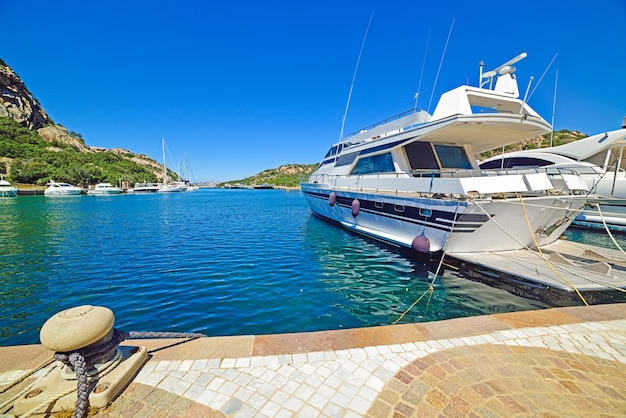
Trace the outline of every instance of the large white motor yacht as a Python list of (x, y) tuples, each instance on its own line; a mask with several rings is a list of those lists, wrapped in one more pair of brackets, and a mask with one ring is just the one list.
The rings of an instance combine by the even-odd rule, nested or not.
[(484, 72), (481, 65), (478, 87), (464, 85), (443, 94), (432, 115), (424, 111), (413, 110), (368, 127), (344, 138), (332, 146), (314, 173), (300, 186), (314, 214), (337, 223), (349, 230), (401, 247), (412, 248), (419, 252), (447, 251), (460, 253), (510, 250), (541, 246), (555, 241), (569, 225), (585, 204), (588, 187), (576, 173), (550, 173), (543, 171), (513, 173), (500, 170), (481, 170), (473, 155), (551, 132), (551, 126), (519, 96), (514, 64), (527, 56), (523, 53), (493, 70)]

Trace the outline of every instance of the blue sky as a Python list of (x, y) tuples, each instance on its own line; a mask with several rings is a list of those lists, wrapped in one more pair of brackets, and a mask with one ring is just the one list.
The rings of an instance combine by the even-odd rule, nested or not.
[[(555, 129), (578, 130), (590, 135), (618, 128), (626, 112), (626, 4), (625, 0), (489, 2), (451, 1), (271, 1), (120, 1), (94, 2), (86, 1), (0, 0), (0, 15), (3, 38), (0, 57), (15, 70), (55, 122), (81, 134), (87, 144), (109, 148), (120, 147), (161, 160), (161, 137), (166, 138), (168, 166), (182, 162), (186, 155), (197, 181), (223, 181), (240, 179), (286, 163), (318, 163), (330, 145), (338, 139), (355, 66), (369, 19), (373, 16), (358, 69), (345, 126), (346, 134), (415, 106), (414, 94), (419, 90), (418, 108), (433, 111), (440, 94), (461, 84), (477, 85), (481, 59), (489, 70), (526, 51), (529, 56), (515, 66), (522, 95), (533, 75), (531, 104), (546, 120), (551, 121), (556, 84)], [(445, 56), (443, 52), (451, 25), (452, 29)]]

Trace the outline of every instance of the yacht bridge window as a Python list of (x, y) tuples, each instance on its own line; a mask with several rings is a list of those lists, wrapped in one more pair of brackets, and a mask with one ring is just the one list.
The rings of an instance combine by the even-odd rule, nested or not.
[(427, 170), (450, 169), (471, 169), (472, 166), (463, 147), (453, 145), (439, 144), (433, 144), (429, 142), (414, 142), (404, 146), (411, 170)]

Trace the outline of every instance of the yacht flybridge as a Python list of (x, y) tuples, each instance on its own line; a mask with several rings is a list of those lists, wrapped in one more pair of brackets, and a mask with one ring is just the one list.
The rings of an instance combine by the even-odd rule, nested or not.
[(484, 72), (481, 65), (479, 87), (461, 86), (443, 94), (432, 115), (424, 111), (410, 111), (371, 126), (344, 138), (332, 146), (317, 169), (301, 187), (307, 201), (314, 214), (338, 223), (348, 229), (400, 247), (412, 248), (420, 252), (444, 251), (462, 253), (510, 250), (543, 246), (556, 240), (585, 205), (587, 185), (576, 173), (549, 173), (538, 169), (531, 173), (480, 169), (474, 155), (489, 150), (548, 133), (552, 127), (520, 97), (513, 65), (527, 56), (523, 53), (492, 71)]

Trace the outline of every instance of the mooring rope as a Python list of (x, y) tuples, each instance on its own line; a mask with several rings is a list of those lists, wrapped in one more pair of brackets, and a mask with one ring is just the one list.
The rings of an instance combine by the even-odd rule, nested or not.
[[(88, 402), (89, 394), (94, 385), (91, 385), (113, 369), (95, 375), (94, 379), (90, 379), (87, 372), (94, 367), (98, 360), (102, 359), (111, 354), (115, 351), (120, 343), (126, 339), (155, 338), (180, 338), (195, 339), (207, 336), (205, 334), (199, 333), (157, 332), (139, 332), (135, 331), (127, 332), (113, 329), (113, 333), (110, 339), (106, 342), (94, 346), (90, 346), (69, 352), (55, 352), (54, 359), (73, 369), (76, 374), (77, 380), (77, 385), (76, 389), (71, 389), (60, 395), (55, 400), (47, 400), (19, 417), (24, 418), (35, 414), (43, 407), (61, 398), (74, 391), (78, 392), (75, 410), (73, 416), (75, 418), (82, 418), (86, 416), (88, 411)], [(9, 386), (10, 388), (20, 382), (16, 382)], [(12, 398), (15, 401), (20, 396)], [(25, 389), (19, 393), (24, 393)]]
[[(427, 290), (412, 303), (396, 320), (391, 323), (392, 325), (396, 324), (403, 319), (406, 314), (414, 308), (427, 293), (429, 293), (429, 297), (427, 303), (427, 308), (429, 305), (432, 297), (434, 293), (434, 285), (436, 280), (440, 273), (441, 268), (444, 263), (444, 260), (446, 252), (446, 248), (448, 243), (448, 239), (446, 239), (442, 247), (442, 254), (432, 280)], [(453, 220), (450, 231), (448, 234), (448, 238), (453, 231), (457, 220), (460, 203), (458, 201), (456, 206)]]
[(520, 193), (518, 196), (522, 205), (525, 220), (531, 236), (535, 247), (540, 255), (541, 258), (552, 271), (562, 280), (566, 283), (574, 290), (585, 305), (589, 306), (586, 300), (574, 284), (569, 281), (562, 275), (558, 272), (550, 261), (546, 258), (541, 249), (536, 239), (534, 232), (530, 223), (524, 202)]
[(619, 244), (617, 242), (610, 231), (608, 225), (607, 225), (602, 211), (599, 204), (594, 205), (596, 206), (604, 227), (607, 233), (616, 247), (622, 254), (626, 255), (626, 254)]

